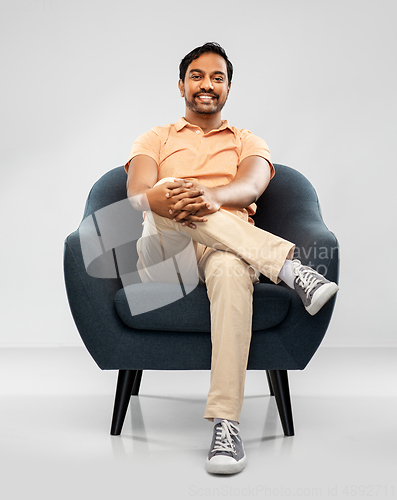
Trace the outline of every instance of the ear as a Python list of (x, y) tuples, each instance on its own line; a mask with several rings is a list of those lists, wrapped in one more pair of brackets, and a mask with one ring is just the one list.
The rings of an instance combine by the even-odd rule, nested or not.
[(181, 79), (180, 81), (179, 79), (178, 83), (178, 87), (180, 91), (181, 95), (181, 97), (184, 97), (184, 85)]

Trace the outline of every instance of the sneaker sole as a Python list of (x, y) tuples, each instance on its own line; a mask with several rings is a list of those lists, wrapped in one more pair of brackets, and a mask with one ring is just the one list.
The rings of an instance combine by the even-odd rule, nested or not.
[(207, 457), (206, 467), (206, 471), (210, 473), (217, 474), (232, 474), (237, 473), (241, 471), (245, 468), (247, 460), (245, 456), (238, 462), (233, 459), (233, 463), (228, 460), (226, 462), (225, 458), (230, 458), (223, 456), (217, 456), (208, 461)]
[(311, 315), (315, 315), (336, 293), (339, 289), (339, 286), (335, 283), (331, 282), (324, 285), (316, 291), (312, 298), (312, 302), (311, 302), (310, 306), (306, 307), (307, 312)]

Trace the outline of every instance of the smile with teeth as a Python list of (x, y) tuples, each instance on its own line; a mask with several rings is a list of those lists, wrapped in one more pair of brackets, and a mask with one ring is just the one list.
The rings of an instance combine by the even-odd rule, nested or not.
[(204, 102), (209, 102), (214, 99), (215, 99), (215, 96), (211, 95), (207, 95), (203, 94), (202, 95), (198, 95), (197, 98), (198, 99)]

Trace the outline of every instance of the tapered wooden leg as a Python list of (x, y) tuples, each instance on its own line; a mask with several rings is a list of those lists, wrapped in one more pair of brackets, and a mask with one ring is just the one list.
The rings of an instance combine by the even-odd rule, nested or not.
[(136, 377), (136, 370), (120, 370), (118, 376), (113, 415), (110, 435), (120, 435), (128, 407), (134, 381)]
[(269, 388), (270, 394), (272, 396), (274, 396), (274, 392), (271, 381), (270, 377), (269, 372), (270, 371), (266, 370), (266, 374)]
[(294, 436), (294, 429), (292, 411), (291, 403), (288, 380), (288, 375), (287, 370), (270, 370), (268, 371), (275, 397), (284, 433), (285, 436)]
[(140, 385), (143, 371), (141, 370), (135, 370), (136, 373), (132, 389), (131, 395), (135, 395), (134, 396), (139, 394)]

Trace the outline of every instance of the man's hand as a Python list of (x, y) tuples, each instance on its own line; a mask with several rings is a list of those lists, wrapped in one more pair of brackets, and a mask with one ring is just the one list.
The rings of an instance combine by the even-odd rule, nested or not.
[[(176, 202), (185, 199), (197, 199), (203, 191), (201, 189), (193, 187), (192, 183), (184, 180), (178, 181), (164, 182), (146, 191), (146, 194), (150, 208), (154, 212), (159, 215), (167, 218), (174, 219), (179, 212), (174, 212), (173, 208)], [(194, 221), (203, 221), (203, 217), (197, 217)], [(182, 222), (182, 218), (178, 218), (178, 222)], [(189, 224), (190, 227), (195, 228), (195, 226)], [(204, 202), (200, 205), (204, 207)]]
[(188, 191), (189, 188), (186, 186), (184, 181), (173, 182), (165, 182), (157, 185), (146, 191), (146, 195), (149, 203), (150, 209), (157, 214), (164, 217), (171, 218), (170, 210), (174, 203), (170, 199), (170, 193), (174, 191), (179, 194)]
[(177, 188), (173, 190), (167, 195), (174, 203), (173, 207), (170, 209), (170, 213), (175, 221), (180, 222), (184, 225), (186, 224), (190, 227), (195, 228), (194, 222), (206, 222), (205, 214), (206, 215), (214, 213), (220, 209), (221, 204), (217, 196), (217, 189), (204, 186), (196, 182), (190, 182), (191, 188), (187, 191), (180, 192)]

